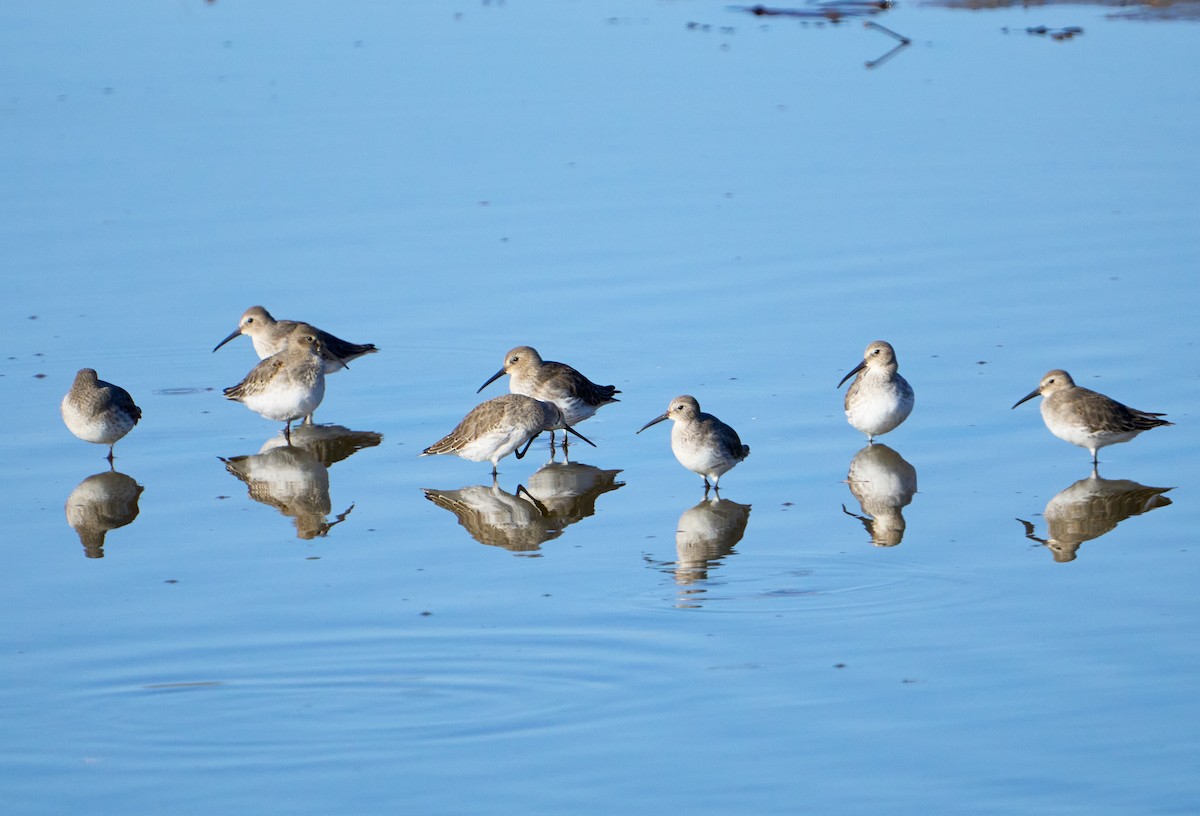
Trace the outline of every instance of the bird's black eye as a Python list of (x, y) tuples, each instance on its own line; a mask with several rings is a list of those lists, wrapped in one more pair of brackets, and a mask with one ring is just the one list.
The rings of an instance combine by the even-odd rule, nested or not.
[(516, 364), (519, 360), (519, 356), (514, 355), (514, 356), (509, 359), (510, 364)]
[(245, 321), (246, 324), (250, 324), (254, 322), (254, 318), (250, 317), (247, 317)]

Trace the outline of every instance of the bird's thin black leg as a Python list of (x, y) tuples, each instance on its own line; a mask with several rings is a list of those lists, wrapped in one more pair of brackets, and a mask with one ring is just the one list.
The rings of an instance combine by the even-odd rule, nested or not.
[(533, 442), (536, 438), (538, 434), (533, 435), (535, 436), (530, 437), (525, 446), (521, 451), (515, 452), (516, 459), (521, 459), (525, 456)]

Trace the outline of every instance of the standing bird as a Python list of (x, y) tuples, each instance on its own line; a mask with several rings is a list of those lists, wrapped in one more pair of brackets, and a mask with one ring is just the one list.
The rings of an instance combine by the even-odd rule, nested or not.
[(507, 394), (488, 400), (473, 408), (449, 434), (423, 451), (421, 456), (452, 453), (471, 461), (491, 461), (493, 465), (492, 476), (496, 477), (499, 460), (512, 453), (519, 459), (524, 457), (534, 438), (544, 431), (560, 428), (579, 437), (594, 447), (593, 443), (571, 428), (556, 405), (519, 394)]
[(696, 399), (688, 394), (673, 399), (665, 413), (647, 423), (637, 433), (667, 419), (674, 420), (671, 436), (672, 451), (682, 466), (703, 476), (706, 495), (710, 486), (709, 477), (713, 480), (712, 486), (719, 494), (719, 478), (749, 455), (750, 447), (742, 444), (736, 431), (713, 415), (702, 413)]
[(135, 426), (142, 416), (142, 411), (133, 401), (129, 393), (119, 386), (98, 379), (97, 372), (89, 367), (78, 371), (71, 388), (61, 402), (61, 413), (66, 426), (76, 436), (85, 441), (109, 446), (107, 461), (113, 465), (113, 444), (122, 438)]
[(905, 421), (912, 411), (914, 403), (914, 390), (898, 371), (898, 365), (893, 347), (885, 341), (874, 341), (867, 346), (863, 360), (838, 383), (839, 389), (851, 376), (857, 376), (847, 392), (844, 404), (848, 421), (853, 427), (867, 435), (869, 443), (873, 443), (874, 436), (884, 434), (893, 430)]
[[(290, 320), (275, 320), (262, 306), (253, 306), (244, 312), (236, 329), (214, 347), (213, 352), (240, 335), (249, 335), (259, 359), (265, 359), (283, 350), (288, 338), (300, 323)], [(347, 363), (359, 357), (379, 351), (373, 344), (353, 344), (309, 325), (309, 329), (321, 342), (326, 374), (333, 373), (347, 367)]]
[(259, 362), (238, 385), (223, 390), (226, 398), (241, 402), (267, 419), (285, 422), (284, 437), (291, 444), (290, 427), (292, 421), (312, 414), (322, 401), (325, 389), (325, 365), (322, 355), (323, 348), (318, 331), (309, 325), (300, 323), (295, 325), (282, 350)]
[[(490, 384), (506, 374), (510, 374), (510, 392), (555, 404), (563, 415), (562, 423), (550, 428), (552, 449), (555, 430), (564, 430), (594, 415), (600, 407), (618, 401), (613, 395), (621, 392), (611, 385), (601, 386), (591, 381), (571, 366), (553, 361), (543, 361), (536, 349), (526, 346), (518, 346), (505, 355), (503, 367), (486, 381), (476, 392), (479, 393)], [(567, 436), (564, 432), (563, 448), (567, 448)]]
[(1051, 370), (1041, 380), (1039, 386), (1014, 404), (1013, 408), (1039, 395), (1044, 397), (1041, 407), (1041, 414), (1048, 429), (1058, 438), (1091, 451), (1093, 465), (1097, 464), (1097, 453), (1100, 448), (1129, 441), (1142, 432), (1154, 428), (1174, 424), (1161, 418), (1166, 414), (1145, 412), (1131, 408), (1097, 392), (1076, 385), (1069, 374), (1062, 370)]

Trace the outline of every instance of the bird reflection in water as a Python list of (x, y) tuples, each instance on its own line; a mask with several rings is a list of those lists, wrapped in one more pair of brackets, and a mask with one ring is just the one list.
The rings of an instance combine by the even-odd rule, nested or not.
[(711, 589), (709, 572), (731, 554), (736, 544), (743, 538), (748, 522), (751, 506), (714, 496), (703, 500), (683, 512), (677, 524), (676, 535), (676, 561), (668, 562), (646, 559), (650, 564), (673, 575), (679, 591), (676, 607), (681, 608), (699, 608)]
[(424, 496), (436, 505), (454, 513), (460, 523), (475, 540), (485, 545), (501, 547), (515, 553), (537, 555), (543, 542), (559, 537), (567, 526), (595, 514), (598, 496), (622, 487), (625, 483), (616, 481), (619, 470), (604, 470), (581, 463), (551, 461), (530, 476), (528, 488), (521, 484), (513, 494), (503, 490), (494, 479), (492, 485), (470, 486), (455, 490), (424, 489)]
[(860, 450), (851, 461), (847, 479), (850, 490), (860, 504), (864, 515), (853, 514), (842, 505), (843, 512), (861, 520), (874, 545), (883, 547), (899, 545), (907, 528), (901, 510), (908, 505), (917, 491), (917, 476), (915, 468), (898, 453), (886, 445), (875, 443)]
[(130, 524), (137, 518), (139, 511), (138, 500), (144, 489), (132, 477), (114, 470), (110, 470), (89, 476), (76, 486), (66, 501), (65, 511), (68, 524), (77, 532), (87, 558), (104, 558), (103, 549), (107, 532)]
[(752, 506), (718, 498), (704, 500), (683, 512), (677, 525), (675, 575), (678, 584), (689, 584), (707, 579), (709, 569), (731, 554), (734, 546), (743, 538)]
[[(292, 430), (291, 437), (291, 445), (313, 455), (325, 466), (329, 467), (363, 449), (378, 446), (384, 437), (379, 433), (366, 431), (353, 431), (341, 425), (328, 425), (308, 424)], [(271, 449), (287, 446), (287, 440), (280, 434), (265, 442), (259, 453), (264, 453)]]
[(251, 499), (277, 509), (284, 515), (294, 519), (298, 538), (306, 540), (327, 536), (331, 529), (346, 518), (353, 508), (353, 504), (329, 521), (332, 506), (329, 490), (329, 466), (365, 448), (380, 445), (383, 435), (373, 432), (353, 431), (339, 425), (303, 425), (291, 431), (291, 445), (280, 435), (265, 442), (258, 454), (222, 458), (227, 470), (246, 484)]
[(1081, 544), (1106, 534), (1126, 519), (1172, 503), (1164, 494), (1173, 488), (1149, 487), (1130, 480), (1101, 478), (1094, 467), (1091, 475), (1074, 483), (1057, 494), (1048, 503), (1043, 513), (1048, 529), (1048, 539), (1035, 536), (1035, 527), (1031, 522), (1017, 519), (1025, 528), (1026, 537), (1049, 548), (1056, 562), (1063, 563), (1073, 561)]
[(606, 470), (580, 463), (550, 461), (529, 477), (527, 491), (563, 528), (595, 514), (597, 498), (605, 493), (619, 489), (625, 483), (616, 481), (619, 469)]

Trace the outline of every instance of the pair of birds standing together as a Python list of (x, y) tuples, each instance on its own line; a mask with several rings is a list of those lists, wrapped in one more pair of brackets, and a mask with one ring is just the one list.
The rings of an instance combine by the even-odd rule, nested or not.
[(244, 312), (236, 329), (214, 347), (213, 352), (240, 335), (249, 335), (260, 361), (240, 383), (224, 390), (226, 398), (238, 401), (268, 419), (285, 422), (284, 438), (290, 443), (291, 422), (302, 418), (311, 424), (313, 413), (323, 400), (325, 389), (325, 375), (347, 368), (349, 362), (378, 350), (373, 344), (350, 343), (303, 322), (274, 319), (262, 306), (254, 306)]
[[(545, 431), (564, 430), (564, 449), (568, 432), (593, 445), (573, 428), (621, 393), (613, 386), (599, 386), (566, 364), (543, 360), (535, 349), (523, 345), (507, 352), (503, 367), (483, 384), (478, 391), (508, 373), (512, 393), (489, 400), (471, 410), (449, 435), (425, 449), (421, 455), (452, 453), (473, 461), (491, 461), (495, 475), (499, 460), (513, 452), (521, 459), (536, 436)], [(284, 436), (290, 441), (291, 422), (310, 417), (324, 397), (324, 375), (346, 368), (349, 361), (378, 350), (373, 344), (352, 344), (306, 323), (274, 319), (263, 307), (248, 308), (234, 331), (213, 348), (214, 352), (241, 334), (249, 335), (261, 360), (239, 384), (223, 391), (227, 398), (240, 401), (266, 418), (285, 422)], [(1038, 388), (1018, 401), (1013, 408), (1038, 395), (1045, 397), (1040, 410), (1047, 427), (1059, 438), (1090, 450), (1095, 464), (1099, 448), (1128, 441), (1147, 429), (1172, 424), (1157, 414), (1132, 409), (1104, 395), (1076, 385), (1067, 372), (1055, 369), (1044, 376)], [(893, 346), (876, 340), (864, 351), (864, 359), (838, 383), (856, 377), (844, 400), (849, 424), (866, 434), (869, 441), (898, 427), (910, 414), (915, 400), (911, 386), (900, 374)], [(637, 433), (667, 419), (673, 420), (672, 451), (683, 466), (703, 476), (706, 489), (750, 454), (733, 428), (701, 410), (696, 398), (686, 394), (672, 399), (666, 412), (647, 423)], [(113, 445), (135, 426), (143, 414), (125, 389), (99, 379), (95, 369), (80, 369), (60, 408), (68, 429), (82, 440), (109, 446), (108, 462), (113, 461)]]
[[(1131, 408), (1104, 395), (1077, 385), (1066, 371), (1057, 368), (1043, 376), (1038, 387), (1015, 403), (1012, 409), (1035, 397), (1042, 396), (1041, 413), (1048, 430), (1061, 439), (1090, 451), (1093, 465), (1097, 464), (1098, 450), (1109, 445), (1127, 442), (1145, 430), (1173, 424), (1162, 418), (1165, 414), (1146, 412)], [(839, 386), (852, 376), (858, 376), (846, 395), (845, 408), (849, 424), (868, 435), (868, 441), (899, 426), (910, 415), (914, 402), (913, 389), (899, 373), (894, 348), (884, 341), (875, 341), (866, 348), (863, 362), (845, 376)]]

